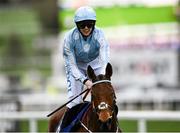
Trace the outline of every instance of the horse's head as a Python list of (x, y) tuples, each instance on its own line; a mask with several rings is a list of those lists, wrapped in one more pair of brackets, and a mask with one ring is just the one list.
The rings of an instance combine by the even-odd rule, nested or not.
[(115, 100), (115, 95), (114, 90), (111, 84), (112, 68), (111, 64), (109, 62), (106, 67), (105, 75), (100, 75), (96, 76), (93, 69), (89, 65), (88, 68), (87, 72), (89, 77), (93, 82), (93, 84), (91, 94), (93, 108), (97, 115), (98, 116), (98, 120), (102, 123), (107, 125), (111, 125), (113, 114), (118, 112), (114, 112), (117, 111)]

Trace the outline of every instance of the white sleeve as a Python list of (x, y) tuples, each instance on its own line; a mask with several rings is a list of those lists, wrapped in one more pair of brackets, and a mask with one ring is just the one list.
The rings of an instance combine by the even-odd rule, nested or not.
[(102, 67), (101, 72), (101, 74), (105, 74), (105, 70), (106, 66), (109, 61), (109, 45), (105, 38), (105, 37), (102, 31), (100, 32), (100, 36), (98, 40), (100, 44), (100, 53), (99, 58), (100, 56), (100, 62)]
[(80, 80), (83, 84), (83, 82), (86, 78), (80, 71), (77, 66), (75, 57), (74, 53), (74, 49), (72, 47), (71, 43), (68, 39), (67, 36), (64, 41), (63, 54), (65, 61), (66, 72), (67, 71), (69, 72), (66, 74), (72, 74), (72, 75), (76, 80)]

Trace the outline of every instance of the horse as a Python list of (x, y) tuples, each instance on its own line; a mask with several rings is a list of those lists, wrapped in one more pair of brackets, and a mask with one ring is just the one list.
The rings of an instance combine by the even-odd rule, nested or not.
[[(88, 66), (87, 70), (87, 74), (90, 79), (91, 79), (93, 83), (90, 93), (91, 91), (91, 101), (89, 106), (87, 110), (84, 114), (82, 118), (78, 122), (78, 124), (76, 124), (76, 128), (73, 128), (72, 132), (121, 132), (121, 130), (118, 125), (117, 112), (118, 114), (118, 108), (116, 104), (116, 99), (115, 92), (112, 85), (111, 80), (112, 73), (113, 73), (111, 64), (109, 63), (108, 63), (105, 70), (105, 74), (103, 75), (101, 74), (97, 76), (91, 66)], [(60, 121), (58, 116), (55, 117), (54, 115), (53, 118), (56, 118), (56, 121)], [(55, 114), (57, 115), (59, 113)], [(52, 126), (53, 126), (53, 124), (51, 124)], [(52, 118), (51, 121), (53, 120)]]

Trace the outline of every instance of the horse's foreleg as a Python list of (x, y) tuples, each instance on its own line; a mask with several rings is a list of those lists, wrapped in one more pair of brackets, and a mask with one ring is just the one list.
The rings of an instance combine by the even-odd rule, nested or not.
[(58, 111), (53, 114), (50, 118), (49, 120), (49, 124), (48, 131), (51, 132), (56, 132), (57, 126), (58, 128), (59, 123), (63, 116), (65, 111), (66, 111), (67, 107), (66, 106), (64, 107)]

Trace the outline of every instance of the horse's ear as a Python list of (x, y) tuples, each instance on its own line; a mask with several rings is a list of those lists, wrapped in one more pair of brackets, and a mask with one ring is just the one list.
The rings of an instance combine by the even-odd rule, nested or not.
[(110, 63), (108, 63), (106, 67), (106, 71), (105, 76), (110, 79), (110, 77), (111, 77), (113, 72), (112, 67)]
[(93, 80), (94, 78), (95, 80), (96, 76), (94, 72), (94, 71), (90, 65), (89, 65), (87, 69), (87, 73), (89, 78)]

